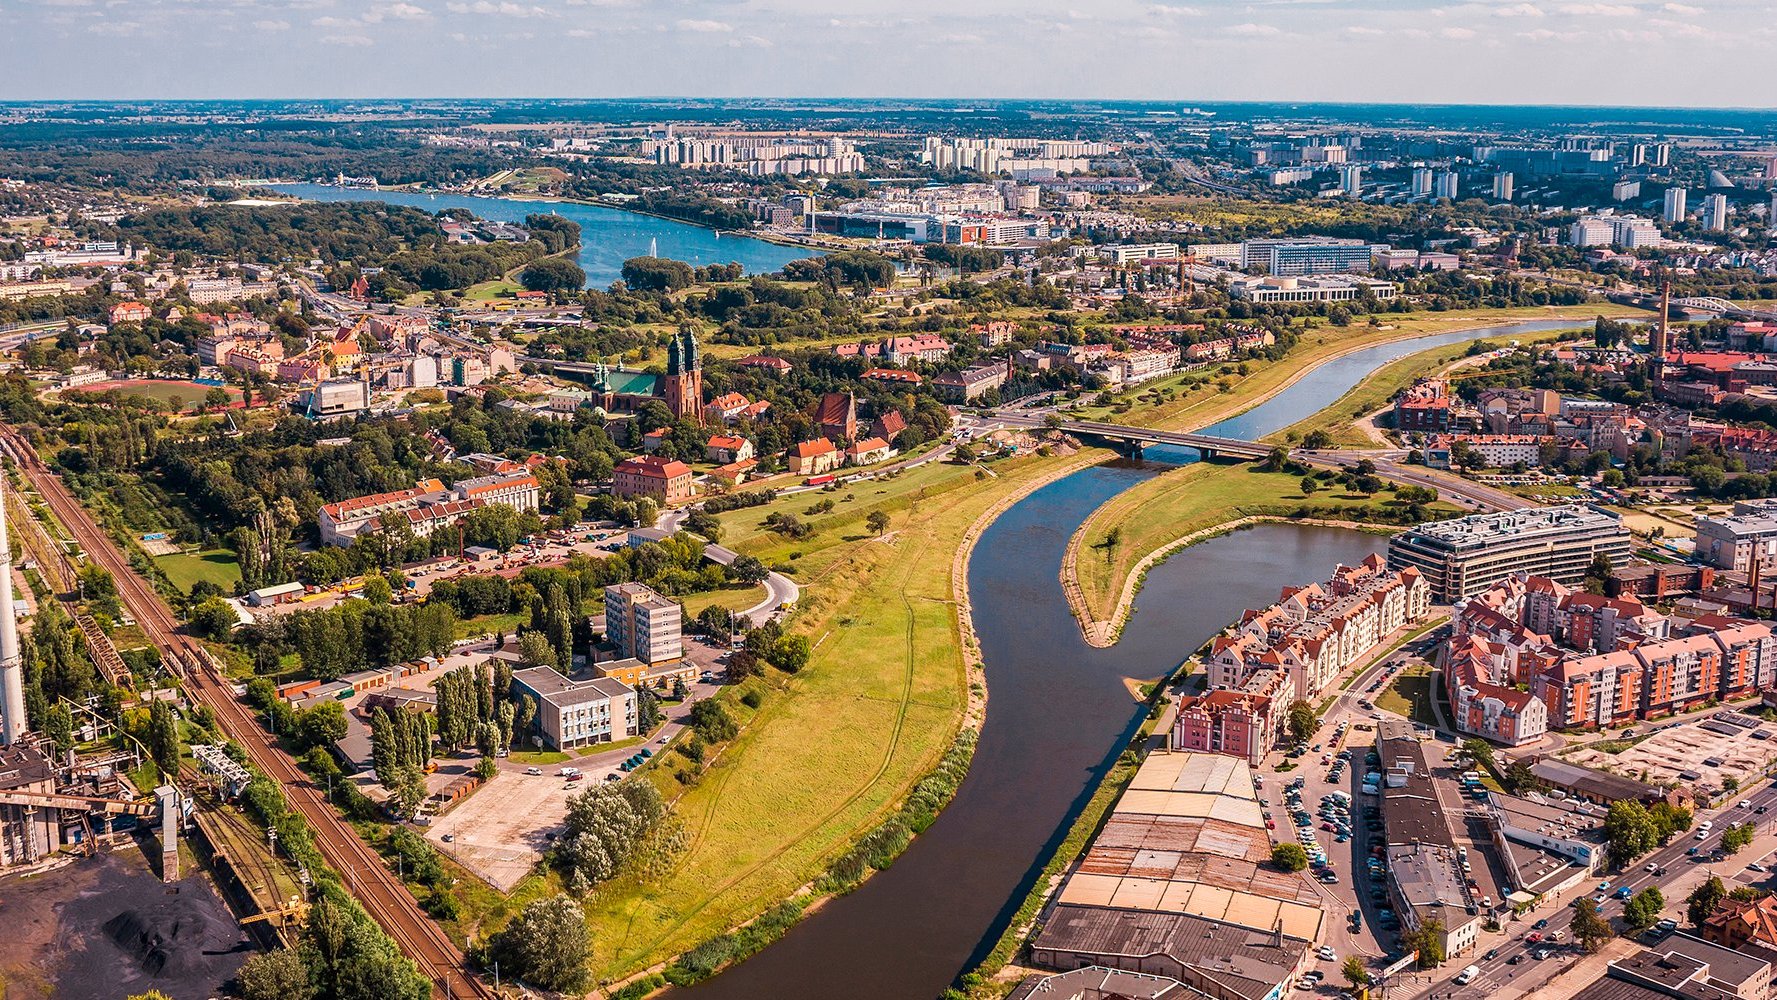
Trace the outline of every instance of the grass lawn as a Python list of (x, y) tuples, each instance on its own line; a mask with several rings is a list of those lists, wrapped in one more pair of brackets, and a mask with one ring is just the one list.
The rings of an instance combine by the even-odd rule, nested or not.
[(227, 593), (232, 593), (241, 576), (235, 552), (227, 549), (213, 549), (197, 552), (154, 557), (156, 562), (174, 585), (188, 593), (200, 580), (209, 580)]
[(511, 762), (526, 765), (541, 765), (561, 763), (570, 759), (570, 754), (558, 751), (511, 751), (508, 758)]
[[(1124, 424), (1182, 430), (1197, 429), (1247, 410), (1288, 385), (1297, 376), (1325, 360), (1348, 351), (1385, 342), (1509, 322), (1571, 318), (1580, 326), (1597, 316), (1642, 315), (1643, 311), (1607, 303), (1565, 307), (1530, 307), (1390, 315), (1379, 317), (1380, 326), (1355, 325), (1347, 327), (1321, 326), (1300, 332), (1298, 344), (1285, 359), (1277, 362), (1248, 361), (1246, 376), (1232, 375), (1226, 393), (1214, 378), (1193, 389), (1180, 391), (1159, 404), (1141, 403), (1121, 413), (1114, 407), (1087, 406), (1069, 413), (1085, 419), (1111, 419)], [(1201, 371), (1157, 383), (1161, 388), (1203, 376)], [(1133, 389), (1132, 400), (1151, 396), (1155, 383)], [(1350, 407), (1338, 407), (1338, 412), (1350, 413)]]
[[(1289, 516), (1311, 506), (1319, 517), (1368, 521), (1372, 513), (1397, 502), (1388, 492), (1372, 497), (1326, 490), (1305, 498), (1300, 489), (1301, 476), (1261, 471), (1258, 465), (1245, 462), (1214, 461), (1197, 463), (1169, 470), (1108, 500), (1084, 522), (1071, 543), (1078, 550), (1076, 569), (1079, 584), (1093, 621), (1106, 621), (1112, 616), (1126, 581), (1142, 559), (1185, 536), (1244, 516)], [(1425, 506), (1429, 517), (1456, 512), (1454, 507), (1440, 503)], [(1114, 527), (1120, 536), (1113, 546), (1104, 543)]]
[(464, 291), (465, 300), (472, 302), (486, 302), (498, 299), (509, 299), (524, 288), (517, 282), (504, 279), (497, 279), (471, 286)]
[(728, 585), (716, 590), (689, 595), (681, 599), (684, 617), (688, 619), (694, 618), (707, 608), (716, 607), (738, 612), (754, 606), (766, 598), (766, 590), (762, 584), (737, 584)]
[[(792, 627), (809, 635), (815, 648), (808, 668), (793, 676), (772, 672), (743, 686), (765, 696), (756, 712), (724, 693), (731, 712), (745, 724), (740, 735), (679, 798), (672, 812), (689, 843), (669, 873), (645, 884), (629, 876), (595, 891), (587, 906), (598, 978), (606, 981), (673, 956), (765, 910), (813, 879), (863, 831), (881, 820), (950, 746), (968, 703), (950, 568), (968, 527), (995, 502), (1050, 473), (1054, 462), (1021, 460), (998, 466), (998, 477), (966, 478), (911, 519), (898, 517), (897, 533), (880, 540), (855, 534), (849, 517), (819, 518), (816, 534), (797, 543), (822, 570), (813, 577)], [(645, 771), (670, 798), (682, 789), (672, 775), (685, 762), (674, 753)], [(772, 538), (757, 532), (736, 544), (755, 549), (780, 549)], [(752, 524), (762, 515), (757, 509), (723, 516)], [(880, 502), (908, 506), (908, 490), (898, 490)], [(815, 502), (817, 494), (792, 498), (799, 506)]]
[(1432, 695), (1430, 670), (1428, 666), (1421, 665), (1403, 669), (1396, 679), (1377, 696), (1374, 702), (1379, 710), (1395, 713), (1427, 726), (1435, 726), (1435, 718), (1432, 711), (1431, 700)]
[[(1352, 425), (1354, 420), (1366, 416), (1388, 403), (1396, 394), (1419, 378), (1440, 370), (1466, 356), (1474, 341), (1429, 349), (1397, 360), (1372, 373), (1333, 404), (1277, 434), (1269, 435), (1268, 440), (1295, 441), (1315, 430), (1323, 430), (1331, 434), (1336, 445), (1360, 448), (1375, 447), (1374, 441)], [(1513, 337), (1521, 343), (1543, 343), (1555, 340), (1562, 331), (1545, 331)]]
[(457, 638), (469, 638), (495, 634), (497, 632), (510, 636), (515, 635), (521, 625), (528, 624), (532, 618), (528, 612), (513, 612), (509, 613), (482, 615), (456, 621), (455, 632)]

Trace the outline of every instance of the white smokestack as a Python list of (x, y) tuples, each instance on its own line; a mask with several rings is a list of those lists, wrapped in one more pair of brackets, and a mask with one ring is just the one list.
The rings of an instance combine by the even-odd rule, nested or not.
[(13, 592), (12, 559), (5, 515), (4, 492), (4, 466), (0, 463), (0, 745), (9, 745), (23, 738), (27, 728), (24, 694), (24, 678), (16, 626)]

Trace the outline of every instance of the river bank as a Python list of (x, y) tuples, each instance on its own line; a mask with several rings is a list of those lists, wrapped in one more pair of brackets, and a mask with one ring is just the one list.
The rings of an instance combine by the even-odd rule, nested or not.
[[(1219, 526), (1253, 518), (1282, 517), (1339, 521), (1338, 511), (1318, 508), (1346, 507), (1357, 513), (1376, 504), (1368, 497), (1335, 495), (1318, 501), (1278, 481), (1270, 493), (1235, 487), (1224, 474), (1216, 482), (1168, 484), (1168, 478), (1207, 476), (1206, 472), (1177, 469), (1163, 473), (1093, 513), (1070, 541), (1060, 581), (1084, 637), (1093, 646), (1111, 645), (1133, 606), (1146, 572), (1195, 540), (1212, 536)], [(1574, 319), (1545, 319), (1502, 325), (1475, 322), (1435, 335), (1402, 330), (1389, 339), (1368, 338), (1324, 352), (1320, 360), (1240, 406), (1214, 424), (1200, 428), (1207, 432), (1250, 440), (1278, 440), (1341, 422), (1341, 408), (1362, 397), (1367, 408), (1373, 401), (1370, 386), (1392, 386), (1426, 367), (1459, 357), (1477, 339), (1547, 340), (1576, 327)], [(1133, 551), (1114, 554), (1106, 547), (1104, 566), (1081, 558), (1092, 538), (1116, 539)], [(1326, 381), (1327, 390), (1302, 392), (1298, 388), (1311, 377)], [(1457, 514), (1455, 507), (1428, 506), (1427, 515)]]

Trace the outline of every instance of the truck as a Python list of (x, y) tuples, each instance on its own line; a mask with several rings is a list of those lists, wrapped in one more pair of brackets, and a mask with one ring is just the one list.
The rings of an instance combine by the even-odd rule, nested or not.
[(1480, 975), (1480, 968), (1476, 965), (1470, 965), (1463, 969), (1454, 980), (1457, 985), (1466, 985)]
[(804, 482), (804, 486), (817, 486), (826, 485), (834, 482), (837, 477), (833, 474), (830, 473), (809, 477)]

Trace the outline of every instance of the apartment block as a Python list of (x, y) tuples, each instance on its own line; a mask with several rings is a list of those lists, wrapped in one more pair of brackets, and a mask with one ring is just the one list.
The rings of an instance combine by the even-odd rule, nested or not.
[(682, 659), (682, 606), (642, 584), (631, 582), (606, 587), (604, 595), (606, 639), (616, 646), (620, 656), (635, 659), (649, 665)]
[(1396, 569), (1417, 568), (1428, 578), (1435, 599), (1452, 602), (1477, 594), (1498, 581), (1519, 573), (1548, 577), (1568, 586), (1579, 582), (1596, 556), (1603, 555), (1615, 562), (1628, 561), (1631, 534), (1616, 515), (1593, 505), (1572, 504), (1476, 515), (1420, 525), (1391, 538), (1387, 563)]

